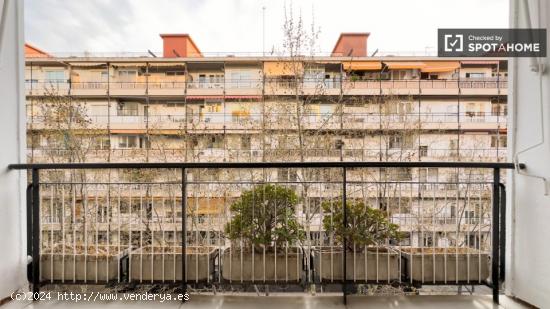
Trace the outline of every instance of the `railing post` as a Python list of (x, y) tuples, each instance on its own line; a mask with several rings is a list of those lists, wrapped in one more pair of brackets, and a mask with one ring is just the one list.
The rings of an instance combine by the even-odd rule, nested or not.
[(32, 183), (27, 186), (26, 193), (26, 216), (27, 246), (27, 251), (26, 249), (28, 259), (27, 270), (27, 278), (28, 282), (33, 282), (33, 271), (32, 266), (33, 268), (32, 258), (33, 250), (32, 252), (33, 244), (32, 245), (33, 237), (33, 233), (32, 235), (33, 230), (32, 226), (33, 220), (32, 216), (33, 212), (33, 187)]
[(347, 278), (346, 274), (347, 264), (347, 243), (346, 239), (347, 221), (347, 205), (346, 207), (347, 194), (346, 190), (347, 184), (347, 172), (346, 167), (343, 167), (343, 178), (342, 185), (343, 183), (342, 192), (342, 196), (343, 218), (342, 243), (343, 248), (343, 274), (342, 285), (343, 297), (344, 305), (347, 305)]
[(39, 300), (40, 280), (40, 212), (40, 205), (39, 170), (33, 167), (32, 172), (32, 284), (33, 300)]
[[(181, 203), (182, 207), (182, 292), (183, 294), (187, 293), (187, 287), (186, 264), (186, 224), (187, 192), (186, 168), (182, 168), (182, 199)], [(183, 301), (184, 303), (186, 298), (184, 294)]]
[(506, 188), (504, 184), (500, 183), (499, 185), (500, 189), (500, 247), (499, 245), (500, 253), (500, 270), (499, 274), (500, 278), (499, 278), (501, 282), (505, 280), (505, 274), (506, 242)]
[(492, 255), (491, 262), (492, 266), (491, 270), (492, 282), (493, 302), (497, 304), (499, 303), (499, 257), (500, 233), (499, 229), (500, 221), (500, 217), (499, 213), (500, 207), (500, 190), (499, 186), (500, 182), (500, 168), (493, 168), (493, 181), (492, 196), (493, 200), (492, 211)]

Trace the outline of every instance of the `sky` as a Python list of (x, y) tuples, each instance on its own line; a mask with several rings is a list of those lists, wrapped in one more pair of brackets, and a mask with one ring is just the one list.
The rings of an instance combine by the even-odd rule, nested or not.
[(285, 8), (292, 7), (295, 15), (301, 15), (306, 25), (314, 24), (320, 31), (317, 50), (329, 53), (341, 32), (371, 32), (368, 42), (368, 54), (378, 49), (382, 52), (435, 52), (437, 47), (437, 28), (503, 28), (508, 26), (508, 0), (295, 0), (95, 0), (25, 0), (25, 40), (47, 52), (131, 52), (162, 51), (161, 33), (189, 33), (203, 53), (222, 53), (260, 52), (280, 49), (283, 37), (282, 30)]

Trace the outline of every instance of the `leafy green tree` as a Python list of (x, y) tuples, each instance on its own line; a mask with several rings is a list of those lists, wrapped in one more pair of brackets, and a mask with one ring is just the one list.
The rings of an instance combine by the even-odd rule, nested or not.
[(379, 245), (390, 239), (397, 240), (401, 239), (402, 237), (397, 224), (390, 223), (384, 211), (370, 207), (362, 202), (346, 201), (347, 211), (347, 225), (345, 229), (343, 224), (344, 218), (342, 203), (341, 201), (333, 201), (332, 203), (327, 201), (322, 203), (322, 207), (325, 214), (323, 220), (323, 226), (326, 232), (333, 235), (336, 241), (341, 244), (345, 234), (348, 249), (353, 249), (353, 245), (360, 250), (366, 246), (373, 245)]
[(268, 249), (274, 245), (278, 246), (286, 244), (292, 245), (304, 238), (304, 232), (303, 227), (298, 221), (296, 215), (296, 206), (299, 200), (298, 195), (291, 189), (276, 185), (264, 184), (242, 193), (241, 197), (229, 207), (234, 217), (225, 225), (225, 231), (230, 240), (243, 240), (247, 246), (254, 245)]

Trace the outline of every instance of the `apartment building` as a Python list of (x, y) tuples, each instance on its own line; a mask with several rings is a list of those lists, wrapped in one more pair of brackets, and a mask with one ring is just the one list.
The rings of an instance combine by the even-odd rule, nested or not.
[[(210, 56), (202, 52), (188, 34), (163, 34), (163, 54), (115, 56), (110, 57), (87, 55), (76, 57), (50, 54), (30, 45), (26, 46), (26, 77), (28, 146), (28, 162), (241, 162), (310, 161), (503, 161), (506, 157), (507, 61), (496, 58), (449, 58), (393, 56), (370, 56), (367, 52), (368, 33), (342, 33), (330, 55), (322, 56), (283, 55), (250, 56), (220, 55)], [(349, 177), (359, 183), (349, 196), (388, 212), (389, 217), (407, 234), (401, 245), (446, 247), (461, 244), (482, 249), (490, 231), (490, 188), (484, 180), (491, 175), (427, 168), (412, 169), (380, 169), (349, 171)], [(306, 191), (300, 212), (314, 243), (324, 243), (330, 240), (323, 234), (320, 204), (334, 198), (340, 192), (329, 180), (340, 177), (337, 172), (281, 169), (273, 172), (253, 171), (248, 175), (231, 171), (189, 170), (188, 179), (194, 187), (188, 201), (193, 213), (189, 220), (195, 231), (188, 236), (198, 242), (223, 245), (223, 227), (229, 214), (228, 207), (246, 186), (245, 180), (261, 177)], [(117, 192), (118, 199), (115, 203), (92, 192), (74, 202), (82, 207), (94, 204), (98, 226), (111, 220), (114, 212), (128, 224), (121, 233), (110, 235), (106, 227), (96, 227), (96, 240), (122, 242), (141, 237), (146, 228), (163, 241), (173, 242), (181, 238), (179, 200), (171, 193), (176, 187), (168, 185), (152, 189), (138, 186), (134, 192)], [(63, 207), (52, 206), (45, 215), (44, 240), (50, 242), (62, 238), (59, 220)], [(135, 177), (148, 180), (169, 179), (174, 175), (136, 175), (123, 170), (119, 175), (98, 175), (98, 181), (113, 181)], [(131, 225), (133, 214), (146, 213), (149, 220), (162, 223), (162, 228), (140, 222)], [(208, 184), (220, 180), (243, 182), (235, 187)], [(468, 180), (468, 187), (461, 187), (464, 179)]]

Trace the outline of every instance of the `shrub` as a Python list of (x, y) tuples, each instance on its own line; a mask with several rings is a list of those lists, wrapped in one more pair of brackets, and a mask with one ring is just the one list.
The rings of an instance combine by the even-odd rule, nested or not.
[(242, 193), (241, 197), (229, 207), (234, 217), (225, 225), (225, 232), (232, 241), (239, 240), (243, 240), (247, 246), (253, 245), (267, 248), (275, 245), (279, 246), (287, 243), (292, 245), (304, 238), (304, 231), (302, 225), (298, 223), (296, 216), (296, 207), (299, 199), (296, 193), (292, 190), (278, 185), (264, 184)]
[(332, 202), (323, 202), (322, 207), (325, 214), (323, 220), (323, 224), (324, 230), (328, 233), (332, 233), (337, 243), (342, 244), (344, 234), (345, 235), (348, 249), (353, 249), (353, 244), (357, 249), (361, 249), (366, 246), (375, 245), (379, 245), (390, 239), (397, 240), (401, 239), (402, 237), (397, 224), (390, 223), (384, 211), (370, 207), (361, 202), (346, 201), (347, 211), (347, 226), (344, 231), (343, 220), (343, 209), (341, 200)]

